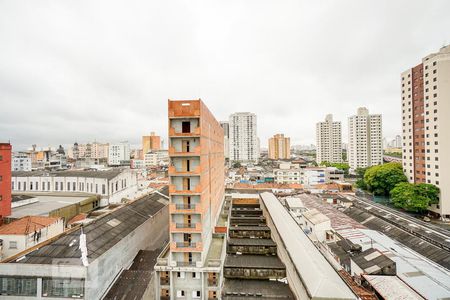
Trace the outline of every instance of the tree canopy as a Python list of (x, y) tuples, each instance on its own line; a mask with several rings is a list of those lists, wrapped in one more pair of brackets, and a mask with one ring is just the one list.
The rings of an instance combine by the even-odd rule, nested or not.
[(365, 171), (364, 176), (364, 182), (367, 187), (367, 190), (374, 193), (376, 195), (381, 195), (388, 196), (391, 190), (399, 183), (403, 182), (407, 182), (407, 177), (403, 173), (402, 166), (400, 163), (393, 162), (385, 164), (370, 167)]
[(408, 211), (415, 212), (422, 212), (428, 209), (429, 205), (432, 204), (438, 203), (439, 199), (439, 188), (431, 184), (422, 183), (418, 184), (413, 184), (406, 182), (401, 182), (396, 185), (390, 192), (391, 200), (395, 207), (403, 208)]

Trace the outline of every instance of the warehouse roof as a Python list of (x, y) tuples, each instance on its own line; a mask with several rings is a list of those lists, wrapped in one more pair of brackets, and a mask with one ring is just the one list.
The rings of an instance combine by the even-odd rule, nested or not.
[(139, 226), (145, 222), (160, 210), (167, 204), (167, 200), (157, 193), (153, 193), (121, 207), (81, 228), (77, 228), (64, 233), (55, 239), (34, 251), (28, 253), (21, 257), (9, 262), (13, 263), (54, 264), (56, 259), (59, 264), (74, 265), (82, 265), (81, 259), (81, 251), (79, 245), (81, 230), (86, 234), (88, 258), (89, 262), (93, 261), (111, 248), (126, 236), (132, 232)]
[(294, 266), (306, 290), (311, 298), (326, 299), (356, 299), (356, 297), (345, 283), (317, 249), (312, 242), (301, 229), (274, 195), (266, 192), (260, 195), (277, 231), (280, 236)]
[(284, 269), (285, 267), (279, 258), (275, 256), (253, 255), (227, 255), (224, 264), (224, 268), (251, 268), (274, 269)]
[(390, 266), (396, 263), (378, 250), (373, 248), (370, 248), (351, 258), (366, 274), (373, 274), (381, 270), (385, 267)]
[(415, 292), (415, 291), (399, 278), (396, 276), (369, 275), (368, 275), (363, 275), (363, 276), (383, 299), (398, 300), (406, 300), (425, 299)]

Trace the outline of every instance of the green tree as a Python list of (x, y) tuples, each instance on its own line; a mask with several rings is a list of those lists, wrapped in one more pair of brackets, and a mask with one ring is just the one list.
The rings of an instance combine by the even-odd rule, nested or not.
[(240, 168), (241, 167), (241, 163), (239, 161), (235, 161), (234, 163), (233, 161), (232, 167), (235, 168)]
[(364, 177), (364, 181), (367, 186), (367, 190), (372, 192), (376, 195), (381, 195), (388, 196), (391, 190), (399, 183), (407, 181), (407, 177), (403, 174), (402, 165), (399, 163), (391, 162), (393, 163), (389, 163), (381, 165), (373, 166), (366, 170)]
[(413, 184), (405, 182), (401, 182), (394, 187), (390, 192), (391, 200), (395, 207), (403, 208), (408, 211), (415, 212), (422, 212), (427, 210), (430, 204), (437, 203), (439, 200), (439, 188), (433, 185), (429, 184), (422, 183), (418, 184)]

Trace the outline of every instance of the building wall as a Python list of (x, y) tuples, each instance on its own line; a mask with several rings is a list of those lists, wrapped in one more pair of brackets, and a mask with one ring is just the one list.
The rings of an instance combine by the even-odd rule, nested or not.
[(0, 143), (0, 225), (2, 222), (2, 218), (11, 215), (11, 154), (12, 148), (9, 143)]
[(230, 149), (230, 161), (238, 161), (246, 163), (257, 163), (259, 158), (259, 147), (257, 135), (257, 119), (255, 114), (251, 113), (235, 113), (230, 116), (229, 121), (230, 136), (229, 141)]
[(103, 201), (101, 206), (105, 206), (109, 203), (120, 203), (123, 197), (131, 197), (133, 193), (137, 190), (137, 177), (135, 173), (129, 170), (124, 170), (123, 172), (110, 180), (103, 178), (79, 177), (67, 177), (45, 176), (35, 176), (13, 177), (12, 182), (9, 186), (12, 186), (13, 192), (20, 193), (48, 193), (69, 192), (84, 193), (98, 195), (107, 200), (105, 204)]
[(326, 161), (334, 163), (338, 163), (342, 162), (342, 143), (341, 122), (333, 122), (333, 117), (330, 113), (326, 118), (324, 122), (318, 122), (316, 125), (316, 161), (319, 163)]
[(422, 59), (422, 63), (406, 71), (401, 74), (402, 92), (403, 161), (403, 170), (409, 181), (415, 183), (423, 182), (433, 184), (439, 187), (441, 192), (439, 205), (431, 205), (430, 210), (444, 216), (450, 217), (450, 173), (449, 169), (450, 159), (447, 154), (450, 150), (450, 137), (449, 126), (450, 104), (448, 100), (450, 96), (450, 46), (446, 46)]
[[(64, 232), (64, 222), (62, 218), (54, 223), (40, 230), (41, 235), (40, 240), (36, 241), (33, 236), (35, 231), (27, 235), (0, 235), (0, 240), (3, 240), (3, 246), (1, 254), (1, 258), (2, 260), (14, 255), (27, 249), (33, 246), (57, 235)], [(11, 242), (16, 242), (16, 248), (11, 248)]]
[(144, 155), (150, 151), (155, 150), (160, 150), (161, 148), (161, 140), (160, 136), (156, 136), (154, 132), (153, 132), (148, 136), (143, 136), (142, 139), (142, 145), (143, 153)]
[(349, 135), (348, 158), (351, 169), (364, 168), (380, 164), (383, 162), (382, 151), (382, 120), (381, 115), (370, 115), (368, 110), (365, 108), (359, 108), (356, 115), (349, 117)]
[(13, 155), (12, 166), (12, 171), (30, 171), (32, 170), (32, 166), (31, 159), (28, 154), (22, 153), (18, 153), (20, 154)]
[(108, 155), (108, 164), (113, 166), (117, 166), (120, 165), (121, 161), (125, 161), (130, 159), (130, 145), (126, 143), (118, 143), (116, 144), (110, 144), (109, 146)]
[(270, 138), (269, 141), (268, 158), (271, 159), (277, 160), (278, 159), (290, 159), (290, 138), (286, 137), (285, 138), (283, 134), (277, 134)]

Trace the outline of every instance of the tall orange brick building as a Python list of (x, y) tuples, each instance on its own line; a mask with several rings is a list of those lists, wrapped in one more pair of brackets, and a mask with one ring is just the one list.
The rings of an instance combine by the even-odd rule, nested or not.
[(11, 215), (11, 156), (12, 146), (8, 143), (0, 143), (0, 225), (2, 222), (4, 217)]
[(167, 257), (168, 265), (155, 269), (161, 277), (161, 286), (157, 286), (157, 295), (174, 299), (178, 297), (184, 297), (190, 299), (201, 297), (201, 299), (214, 298), (212, 289), (208, 294), (208, 276), (215, 279), (220, 273), (220, 263), (217, 271), (211, 273), (212, 268), (208, 268), (207, 257), (213, 241), (213, 228), (217, 223), (224, 198), (224, 134), (221, 126), (203, 102), (199, 100), (168, 100), (169, 154), (170, 159), (169, 176), (170, 180), (169, 191), (170, 202), (169, 207), (170, 221), (170, 248)]

